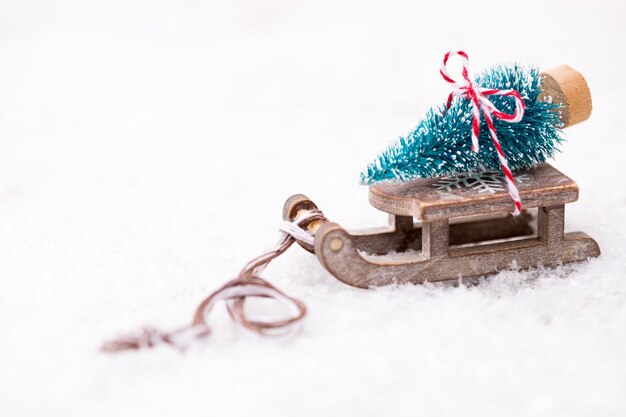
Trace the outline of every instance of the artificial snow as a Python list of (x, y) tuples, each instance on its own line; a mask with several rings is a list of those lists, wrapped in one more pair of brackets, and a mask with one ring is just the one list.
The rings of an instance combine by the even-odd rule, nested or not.
[[(623, 74), (624, 4), (604, 0), (584, 9), (533, 0), (521, 8), (510, 2), (483, 2), (478, 10), (468, 2), (250, 2), (37, 1), (2, 2), (0, 14), (0, 416), (274, 416), (622, 416), (626, 414), (626, 193), (623, 183)], [(393, 286), (366, 291), (343, 285), (324, 270), (314, 256), (295, 246), (263, 273), (275, 285), (306, 303), (310, 311), (300, 331), (288, 339), (264, 339), (234, 326), (221, 306), (213, 312), (211, 338), (183, 354), (168, 347), (110, 356), (97, 352), (103, 340), (150, 325), (168, 330), (189, 322), (198, 302), (276, 240), (283, 201), (293, 193), (306, 193), (332, 220), (350, 229), (385, 225), (388, 216), (368, 206), (366, 187), (358, 186), (358, 172), (387, 142), (413, 127), (430, 105), (445, 101), (450, 89), (437, 73), (443, 54), (449, 49), (466, 48), (475, 71), (503, 62), (518, 61), (548, 68), (567, 63), (586, 75), (595, 102), (591, 120), (566, 130), (566, 141), (554, 165), (580, 184), (580, 200), (566, 208), (567, 231), (584, 230), (598, 241), (603, 256), (580, 264), (520, 271), (514, 267), (471, 286)], [(545, 16), (586, 23), (584, 31), (574, 24), (545, 30)], [(271, 303), (253, 303), (252, 312), (274, 314)]]

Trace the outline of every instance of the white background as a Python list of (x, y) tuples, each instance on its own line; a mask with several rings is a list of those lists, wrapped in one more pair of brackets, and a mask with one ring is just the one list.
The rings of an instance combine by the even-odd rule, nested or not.
[[(625, 9), (622, 2), (484, 1), (480, 2), (342, 1), (1, 1), (0, 9), (0, 415), (5, 416), (301, 416), (479, 415), (484, 416), (623, 416), (626, 412), (626, 191), (624, 185)], [(599, 241), (603, 257), (577, 266), (527, 272), (506, 271), (473, 288), (391, 287), (369, 291), (348, 288), (326, 273), (313, 256), (295, 247), (265, 273), (273, 283), (308, 303), (310, 313), (299, 336), (283, 341), (262, 339), (233, 326), (220, 307), (213, 318), (215, 332), (206, 344), (183, 355), (169, 348), (112, 356), (97, 353), (102, 340), (148, 323), (169, 329), (189, 321), (198, 302), (276, 239), (283, 201), (293, 193), (306, 193), (335, 221), (350, 229), (384, 224), (387, 216), (368, 206), (366, 188), (358, 185), (358, 173), (390, 140), (412, 129), (430, 105), (443, 102), (450, 89), (437, 73), (444, 51), (466, 49), (474, 71), (500, 62), (517, 61), (547, 68), (567, 63), (586, 75), (595, 101), (592, 119), (566, 131), (567, 141), (554, 164), (579, 183), (582, 198), (567, 209), (567, 230), (584, 230)]]

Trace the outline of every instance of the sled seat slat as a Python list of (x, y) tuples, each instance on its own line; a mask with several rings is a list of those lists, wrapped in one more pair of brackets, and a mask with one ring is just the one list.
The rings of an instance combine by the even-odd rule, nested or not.
[[(445, 189), (441, 185), (442, 178), (431, 179), (419, 179), (403, 183), (385, 183), (374, 185), (369, 188), (369, 201), (376, 208), (388, 213), (400, 216), (411, 216), (423, 221), (431, 221), (448, 219), (456, 217), (485, 214), (508, 213), (512, 211), (513, 205), (503, 182), (493, 194), (472, 184), (458, 188)], [(517, 184), (524, 208), (560, 206), (577, 200), (579, 191), (576, 183), (549, 164), (542, 164), (531, 171), (516, 173)]]

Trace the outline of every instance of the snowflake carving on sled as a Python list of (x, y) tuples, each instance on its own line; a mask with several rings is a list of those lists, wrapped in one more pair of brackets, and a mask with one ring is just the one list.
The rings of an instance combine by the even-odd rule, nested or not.
[[(477, 190), (481, 193), (495, 194), (496, 192), (505, 191), (506, 187), (506, 180), (504, 175), (500, 172), (482, 172), (484, 173), (464, 174), (452, 177), (444, 177), (431, 185), (437, 189), (450, 192), (457, 189), (467, 188)], [(515, 181), (520, 184), (529, 179), (527, 174), (522, 174), (515, 177)]]

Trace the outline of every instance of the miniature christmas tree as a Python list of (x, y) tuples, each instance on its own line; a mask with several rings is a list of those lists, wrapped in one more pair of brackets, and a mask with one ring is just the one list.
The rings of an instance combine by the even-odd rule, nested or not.
[[(361, 183), (371, 184), (383, 181), (405, 181), (413, 179), (487, 171), (500, 171), (502, 167), (485, 119), (481, 118), (479, 136), (480, 147), (478, 152), (472, 151), (472, 121), (474, 116), (471, 100), (464, 97), (456, 97), (448, 108), (442, 105), (431, 108), (413, 131), (393, 143), (370, 164), (361, 175)], [(542, 78), (537, 68), (527, 68), (515, 64), (497, 66), (482, 73), (474, 79), (474, 84), (485, 88), (503, 90), (517, 90), (522, 98), (526, 107), (522, 119), (514, 124), (494, 117), (493, 123), (504, 154), (512, 171), (529, 168), (543, 162), (554, 155), (561, 140), (559, 135), (562, 124), (557, 108), (561, 105), (540, 99), (542, 88)], [(502, 112), (512, 114), (515, 109), (515, 98), (493, 95), (488, 98)]]

